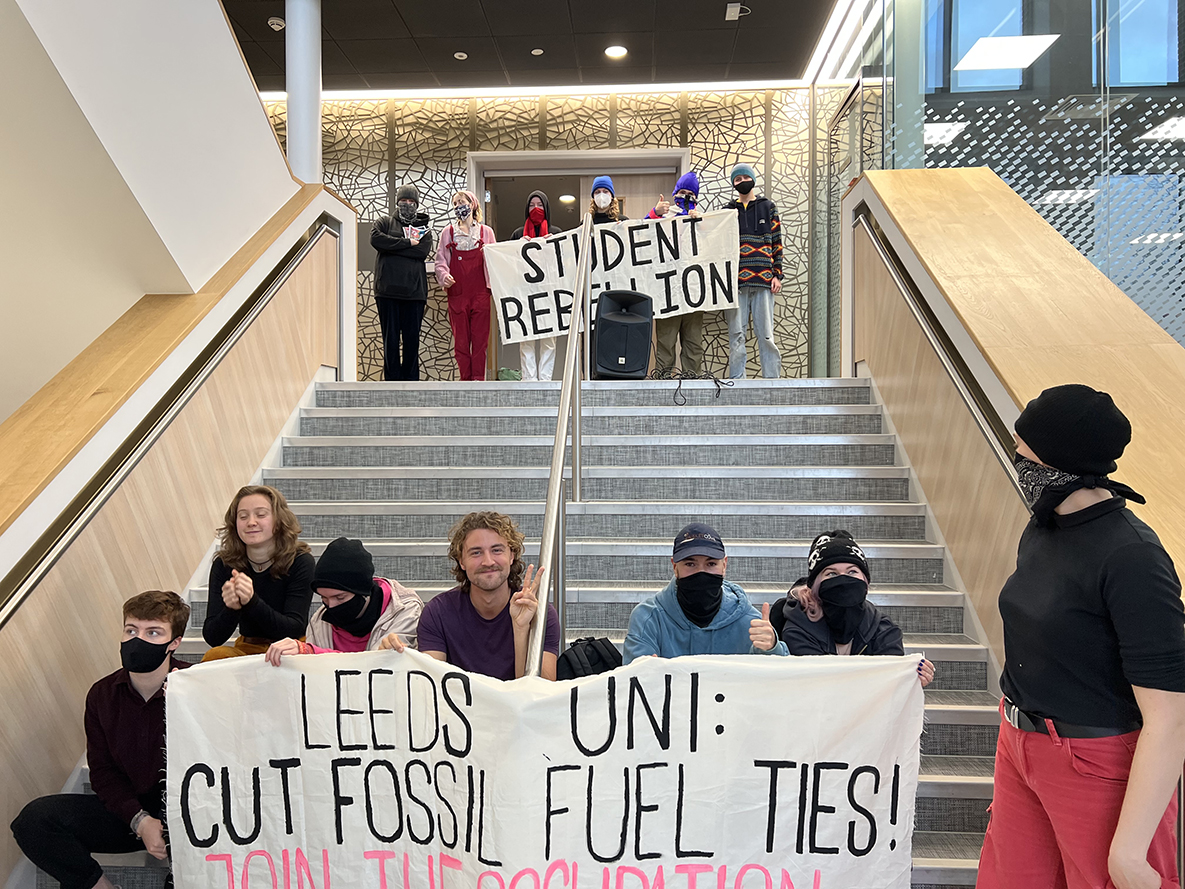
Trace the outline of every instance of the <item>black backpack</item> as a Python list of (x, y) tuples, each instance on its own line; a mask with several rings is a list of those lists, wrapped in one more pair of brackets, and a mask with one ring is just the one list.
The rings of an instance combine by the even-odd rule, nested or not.
[(612, 670), (622, 665), (622, 655), (608, 638), (595, 638), (590, 636), (577, 639), (557, 658), (557, 680), (564, 680), (593, 675)]

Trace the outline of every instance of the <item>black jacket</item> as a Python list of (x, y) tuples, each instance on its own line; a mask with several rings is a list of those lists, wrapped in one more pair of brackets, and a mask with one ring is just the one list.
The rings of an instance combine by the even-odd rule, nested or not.
[(593, 224), (598, 225), (623, 221), (628, 221), (629, 217), (620, 214), (616, 219), (611, 218), (608, 214), (600, 211), (593, 212)]
[(373, 223), (371, 235), (371, 244), (377, 252), (375, 264), (375, 281), (374, 288), (376, 296), (397, 299), (427, 301), (427, 276), (425, 262), (432, 249), (432, 232), (428, 229), (429, 219), (426, 213), (418, 213), (411, 224), (425, 231), (415, 247), (404, 233), (404, 226), (397, 216), (382, 217)]
[[(530, 193), (527, 198), (527, 204), (524, 213), (524, 217), (529, 217), (530, 201), (532, 197), (539, 197), (542, 203), (544, 211), (544, 217), (548, 226), (548, 236), (560, 233), (564, 230), (562, 228), (552, 226), (550, 218), (550, 207), (548, 198), (546, 194), (538, 189)], [(523, 225), (517, 228), (512, 234), (510, 240), (522, 239), (525, 228), (525, 220)]]
[[(794, 603), (783, 607), (785, 621), (782, 630), (782, 638), (786, 643), (791, 655), (834, 655), (838, 652), (826, 620), (811, 621), (802, 607)], [(904, 655), (902, 631), (872, 603), (865, 601), (864, 614), (856, 634), (852, 639), (851, 655)]]

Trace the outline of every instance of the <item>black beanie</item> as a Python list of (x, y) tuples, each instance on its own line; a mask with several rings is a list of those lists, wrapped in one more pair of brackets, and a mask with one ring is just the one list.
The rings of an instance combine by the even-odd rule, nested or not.
[(418, 190), (414, 184), (405, 184), (398, 187), (396, 194), (396, 202), (403, 200), (411, 200), (415, 202), (418, 207), (420, 200)]
[(361, 541), (339, 537), (328, 544), (316, 564), (312, 586), (315, 591), (322, 588), (331, 588), (368, 597), (374, 588), (374, 564), (372, 556), (364, 547)]
[(1080, 384), (1068, 384), (1047, 389), (1028, 404), (1015, 423), (1016, 433), (1044, 463), (1056, 469), (1075, 475), (1106, 476), (1117, 469), (1116, 461), (1131, 439), (1131, 424), (1108, 394)]
[(812, 588), (817, 577), (826, 566), (838, 563), (851, 563), (859, 567), (867, 580), (872, 581), (867, 560), (863, 552), (847, 530), (834, 530), (818, 535), (811, 544), (807, 564), (808, 572), (807, 579)]

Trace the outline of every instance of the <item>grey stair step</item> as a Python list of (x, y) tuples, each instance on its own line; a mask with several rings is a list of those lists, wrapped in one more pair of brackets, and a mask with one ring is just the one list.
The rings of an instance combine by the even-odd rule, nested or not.
[(920, 773), (928, 776), (967, 777), (992, 779), (994, 772), (994, 756), (942, 756), (922, 755)]
[[(895, 459), (894, 436), (879, 435), (692, 435), (657, 438), (653, 436), (584, 436), (581, 459), (589, 466), (623, 466), (806, 465), (894, 465)], [(553, 436), (357, 436), (285, 437), (282, 441), (282, 459), (285, 466), (550, 466)]]
[[(691, 470), (684, 466), (606, 467), (585, 465), (582, 496), (587, 500), (615, 500), (678, 501), (695, 500), (785, 502), (901, 502), (909, 499), (908, 467), (891, 466), (815, 466), (765, 467), (701, 466)], [(541, 500), (546, 496), (548, 466), (527, 467), (345, 467), (323, 466), (264, 469), (263, 481), (280, 489), (290, 501)]]
[[(683, 526), (694, 521), (709, 522), (726, 541), (742, 536), (779, 540), (812, 538), (820, 531), (844, 527), (860, 540), (924, 540), (926, 529), (924, 504), (857, 503), (832, 506), (818, 503), (771, 504), (752, 502), (597, 501), (568, 504), (567, 538), (673, 538)], [(290, 504), (301, 521), (303, 536), (327, 538), (342, 536), (372, 540), (447, 536), (453, 524), (470, 511), (495, 510), (513, 517), (525, 536), (541, 535), (545, 502), (459, 501), (364, 501), (295, 502)]]
[[(114, 884), (122, 889), (163, 889), (166, 879), (170, 872), (168, 862), (161, 862), (151, 856), (146, 852), (134, 852), (123, 854), (108, 854), (98, 853), (93, 856), (103, 869), (104, 875)], [(60, 883), (44, 872), (38, 869), (36, 877), (36, 889), (59, 889)]]
[(915, 802), (915, 830), (983, 834), (986, 830), (989, 819), (987, 808), (991, 799), (964, 797), (918, 796)]
[(977, 833), (934, 832), (914, 830), (912, 842), (913, 866), (912, 880), (914, 886), (929, 884), (936, 885), (970, 886), (975, 884), (979, 854), (982, 848), (983, 836)]
[[(582, 387), (582, 403), (586, 406), (613, 405), (670, 405), (681, 399), (687, 404), (757, 404), (868, 404), (872, 398), (868, 381), (860, 379), (816, 378), (775, 381), (756, 380), (717, 384), (710, 381), (634, 381), (624, 384), (605, 382), (585, 382)], [(558, 403), (560, 383), (490, 382), (468, 383), (326, 383), (317, 385), (316, 404), (321, 407), (406, 406), (495, 406), (504, 407), (553, 405)]]
[[(746, 405), (690, 407), (593, 407), (582, 411), (582, 431), (584, 435), (684, 435), (691, 427), (697, 435), (722, 434), (874, 434), (883, 432), (880, 406), (773, 406), (756, 408)], [(315, 408), (302, 410), (300, 421), (301, 436), (555, 435), (556, 411), (551, 408), (518, 408), (512, 411), (493, 408)]]

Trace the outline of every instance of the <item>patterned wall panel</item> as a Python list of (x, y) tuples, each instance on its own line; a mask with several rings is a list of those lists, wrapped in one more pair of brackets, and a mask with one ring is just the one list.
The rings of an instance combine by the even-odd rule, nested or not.
[(618, 148), (642, 148), (677, 147), (681, 145), (681, 115), (679, 94), (670, 93), (666, 94), (622, 94), (617, 96), (616, 128)]
[[(325, 162), (327, 182), (359, 206), (364, 220), (385, 212), (389, 156), (395, 185), (411, 181), (420, 189), (422, 209), (429, 213), (437, 236), (446, 222), (451, 194), (465, 185), (467, 150), (535, 150), (540, 147), (540, 101), (536, 96), (484, 99), (431, 99), (383, 102), (334, 102), (325, 104)], [(767, 114), (767, 93), (712, 92), (686, 95), (686, 133), (694, 167), (703, 182), (701, 200), (707, 208), (720, 208), (735, 196), (726, 178), (733, 165), (744, 159), (758, 168), (761, 190), (777, 203), (784, 228), (786, 287), (776, 303), (775, 332), (783, 355), (783, 376), (807, 375), (808, 224), (811, 202), (809, 191), (809, 91), (789, 90), (770, 94)], [(679, 146), (685, 123), (679, 94), (621, 94), (616, 96), (548, 97), (543, 119), (547, 150), (608, 148), (614, 119), (619, 149)], [(456, 373), (445, 299), (430, 277), (430, 296), (421, 347), (422, 378), (453, 379)], [(369, 269), (359, 271), (359, 374), (363, 379), (381, 379), (382, 346)], [(726, 374), (728, 351), (727, 326), (720, 314), (705, 319), (706, 369), (722, 377)], [(269, 113), (279, 135), (284, 133), (283, 103), (269, 103)], [(748, 375), (760, 375), (755, 342), (750, 337)], [(766, 170), (767, 143), (772, 161)]]
[(606, 95), (574, 96), (548, 97), (546, 108), (546, 142), (548, 150), (581, 150), (610, 148), (610, 97)]
[(830, 279), (839, 271), (829, 266), (828, 232), (831, 185), (828, 172), (829, 168), (830, 128), (832, 119), (839, 110), (849, 90), (849, 85), (816, 86), (815, 130), (813, 135), (815, 142), (814, 192), (812, 206), (814, 235), (812, 245), (809, 324), (810, 350), (810, 376), (828, 376), (828, 346), (829, 342), (828, 319), (828, 299)]
[(1183, 160), (1179, 141), (1138, 138), (1167, 119), (1185, 114), (1185, 97), (1141, 95), (1111, 111), (1106, 141), (1098, 118), (1071, 119), (1054, 112), (1055, 102), (1005, 99), (991, 104), (959, 102), (943, 112), (927, 107), (926, 122), (964, 122), (968, 125), (948, 144), (926, 146), (926, 167), (989, 166), (1180, 343), (1185, 344), (1185, 192), (1181, 186)]

